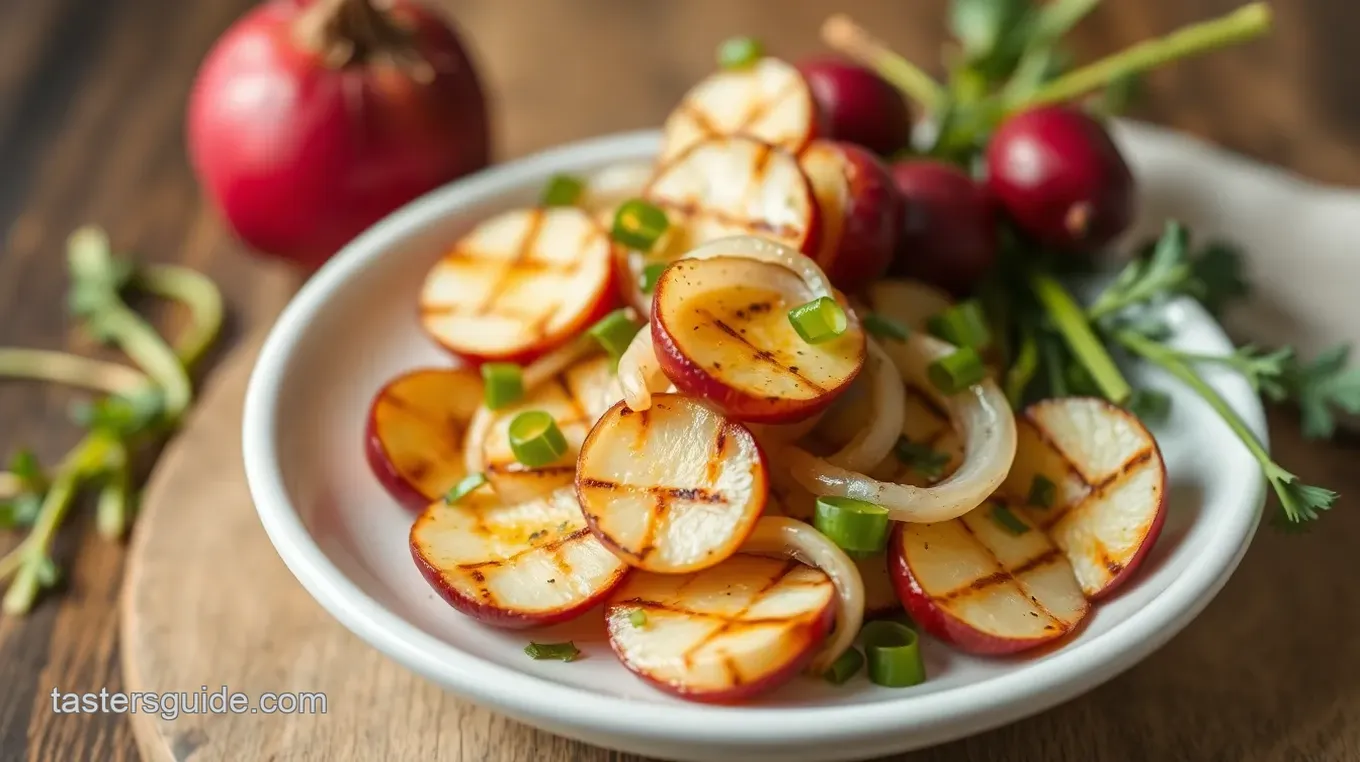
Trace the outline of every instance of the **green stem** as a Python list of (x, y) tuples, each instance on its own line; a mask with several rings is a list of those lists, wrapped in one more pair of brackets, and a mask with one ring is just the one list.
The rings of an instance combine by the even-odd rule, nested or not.
[(1040, 11), (1039, 22), (1028, 42), (1014, 73), (1003, 90), (1002, 99), (1008, 103), (1018, 102), (1040, 85), (1043, 75), (1049, 64), (1053, 54), (1053, 45), (1093, 9), (1102, 0), (1053, 0)]
[(1031, 287), (1077, 360), (1083, 364), (1105, 397), (1116, 404), (1123, 404), (1131, 392), (1131, 388), (1092, 329), (1080, 307), (1065, 289), (1052, 276), (1036, 273), (1030, 275)]
[(96, 504), (96, 528), (100, 535), (109, 539), (116, 539), (122, 536), (126, 530), (129, 515), (128, 508), (131, 489), (131, 475), (127, 446), (119, 440), (111, 443), (109, 455), (106, 459), (108, 466), (107, 477), (100, 489)]
[(1049, 382), (1049, 392), (1052, 397), (1057, 398), (1065, 397), (1069, 394), (1059, 339), (1050, 335), (1046, 335), (1042, 343), (1042, 357), (1045, 375)]
[(1152, 69), (1171, 61), (1253, 39), (1266, 32), (1271, 24), (1271, 10), (1265, 2), (1255, 2), (1242, 7), (1220, 18), (1187, 26), (1164, 37), (1140, 43), (1069, 73), (1047, 84), (1023, 102), (1014, 106), (1016, 110), (1034, 106), (1069, 101), (1104, 86), (1119, 77)]
[(105, 308), (98, 317), (102, 328), (124, 352), (156, 382), (164, 392), (166, 418), (177, 421), (192, 401), (192, 388), (186, 369), (176, 354), (147, 322), (120, 302)]
[(212, 281), (198, 272), (182, 267), (153, 265), (141, 269), (136, 275), (135, 283), (139, 287), (155, 295), (182, 303), (190, 310), (190, 326), (175, 343), (175, 351), (186, 368), (192, 369), (217, 339), (223, 323), (224, 309), (221, 293)]
[(23, 492), (25, 487), (24, 481), (12, 472), (6, 471), (0, 471), (0, 500), (5, 500), (16, 496)]
[(114, 394), (129, 392), (148, 382), (147, 376), (135, 369), (119, 364), (95, 360), (63, 352), (18, 348), (0, 348), (0, 377), (39, 380), (86, 388)]
[(1036, 333), (1032, 326), (1025, 322), (1020, 329), (1019, 347), (1015, 360), (1008, 369), (1004, 381), (1005, 394), (1012, 408), (1018, 410), (1024, 399), (1025, 392), (1032, 380), (1038, 368), (1038, 350)]
[(914, 64), (896, 53), (844, 14), (835, 14), (824, 22), (821, 32), (823, 40), (828, 46), (855, 61), (874, 70), (883, 78), (921, 106), (925, 112), (930, 113), (939, 109), (946, 99), (945, 90), (931, 76)]
[(1111, 288), (1104, 290), (1087, 311), (1087, 318), (1094, 322), (1136, 304), (1144, 303), (1165, 292), (1182, 285), (1190, 278), (1190, 267), (1187, 263), (1166, 269), (1160, 276), (1137, 279), (1126, 289)]

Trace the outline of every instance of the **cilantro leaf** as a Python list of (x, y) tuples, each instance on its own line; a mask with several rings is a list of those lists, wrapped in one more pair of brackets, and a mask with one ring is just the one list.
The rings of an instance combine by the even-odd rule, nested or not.
[(1189, 290), (1212, 314), (1218, 315), (1228, 303), (1246, 296), (1250, 291), (1240, 250), (1225, 242), (1217, 241), (1207, 244), (1193, 260), (1191, 264), (1192, 283)]
[(1350, 347), (1342, 345), (1329, 349), (1307, 364), (1296, 363), (1287, 369), (1281, 382), (1285, 393), (1272, 399), (1292, 399), (1300, 409), (1303, 434), (1309, 438), (1329, 438), (1336, 431), (1334, 408), (1350, 414), (1360, 414), (1360, 368), (1347, 368)]

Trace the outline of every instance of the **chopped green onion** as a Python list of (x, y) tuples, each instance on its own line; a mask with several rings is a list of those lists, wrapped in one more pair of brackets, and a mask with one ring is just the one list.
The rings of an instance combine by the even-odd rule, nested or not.
[(933, 335), (959, 347), (968, 347), (981, 351), (989, 347), (993, 339), (981, 304), (975, 298), (952, 306), (940, 314), (930, 317), (927, 322), (928, 329)]
[(1056, 494), (1056, 484), (1041, 474), (1036, 474), (1032, 480), (1027, 500), (1027, 505), (1046, 509), (1052, 507)]
[(955, 394), (986, 379), (987, 371), (976, 351), (969, 347), (960, 347), (949, 355), (936, 360), (929, 365), (927, 371), (928, 378), (935, 387), (944, 394)]
[(587, 333), (598, 342), (616, 362), (626, 350), (641, 327), (632, 317), (628, 309), (618, 309), (608, 314), (589, 329)]
[(511, 363), (492, 362), (481, 365), (481, 372), (484, 382), (484, 401), (487, 407), (492, 410), (502, 409), (520, 400), (524, 395), (524, 390), (521, 366)]
[(566, 662), (570, 662), (578, 659), (581, 653), (572, 641), (561, 643), (543, 644), (532, 642), (523, 650), (527, 655), (536, 660), (560, 660)]
[(650, 264), (645, 267), (639, 280), (639, 286), (643, 293), (649, 294), (653, 292), (658, 281), (668, 265), (660, 263)]
[(824, 496), (816, 499), (814, 527), (842, 549), (858, 554), (874, 554), (882, 551), (886, 545), (890, 525), (888, 509), (872, 503), (846, 497)]
[(869, 678), (875, 684), (893, 688), (908, 687), (922, 683), (926, 678), (924, 663), (919, 649), (919, 641), (914, 630), (897, 622), (888, 620), (878, 620), (866, 624), (861, 631), (861, 640), (867, 657)]
[(638, 251), (648, 252), (665, 233), (669, 226), (669, 221), (664, 211), (642, 199), (632, 199), (623, 203), (616, 212), (612, 227), (611, 236), (613, 240)]
[(1022, 535), (1030, 531), (1030, 527), (1010, 510), (1006, 505), (999, 503), (993, 503), (990, 516), (995, 523), (1012, 536)]
[(910, 333), (910, 329), (899, 322), (876, 313), (871, 312), (864, 316), (862, 322), (865, 329), (872, 335), (878, 338), (890, 339), (901, 342), (906, 340)]
[(860, 671), (865, 662), (864, 656), (857, 650), (849, 647), (827, 670), (823, 675), (824, 679), (836, 685), (843, 684)]
[(1157, 423), (1165, 420), (1169, 414), (1172, 402), (1170, 396), (1160, 391), (1148, 389), (1135, 389), (1126, 403), (1126, 408), (1145, 423)]
[(466, 476), (450, 488), (444, 496), (444, 502), (449, 505), (454, 504), (471, 493), (488, 483), (486, 475), (482, 472), (478, 472)]
[(848, 327), (848, 318), (845, 312), (833, 298), (825, 296), (793, 308), (788, 311), (788, 317), (792, 325), (803, 340), (811, 344), (823, 343), (842, 335)]
[(532, 468), (544, 466), (556, 461), (567, 452), (568, 446), (563, 434), (550, 414), (540, 409), (521, 413), (511, 420), (508, 429), (510, 446), (517, 461)]
[(943, 469), (947, 466), (951, 458), (949, 454), (935, 450), (927, 445), (910, 441), (904, 436), (900, 436), (894, 446), (893, 450), (896, 457), (900, 462), (918, 472), (927, 479), (936, 479), (943, 473)]
[(722, 69), (733, 70), (749, 68), (759, 61), (764, 55), (763, 45), (759, 40), (748, 36), (739, 36), (729, 38), (721, 43), (717, 50), (717, 63)]
[(541, 194), (540, 203), (544, 207), (567, 206), (572, 206), (577, 203), (584, 191), (585, 183), (581, 178), (566, 174), (557, 174), (551, 178)]
[(629, 617), (630, 624), (635, 628), (643, 628), (647, 623), (647, 615), (645, 611), (639, 608), (630, 612)]

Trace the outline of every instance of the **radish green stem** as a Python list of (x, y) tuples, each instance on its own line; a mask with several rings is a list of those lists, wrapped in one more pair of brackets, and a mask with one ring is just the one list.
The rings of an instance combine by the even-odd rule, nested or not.
[(212, 281), (198, 272), (177, 266), (148, 266), (137, 273), (134, 283), (140, 288), (155, 295), (182, 303), (190, 310), (190, 325), (176, 342), (174, 350), (186, 368), (193, 369), (218, 337), (223, 323), (224, 309), (221, 293)]
[(944, 104), (946, 96), (941, 85), (922, 69), (896, 53), (844, 14), (835, 14), (827, 19), (822, 26), (821, 35), (827, 45), (859, 63), (874, 70), (887, 81), (918, 103), (928, 112), (935, 112)]
[(130, 392), (148, 381), (145, 375), (132, 368), (119, 364), (95, 360), (63, 352), (17, 348), (0, 348), (0, 377), (39, 380), (87, 388), (114, 394)]
[(1039, 84), (1053, 56), (1053, 45), (1094, 8), (1101, 0), (1053, 0), (1040, 11), (1038, 26), (1031, 36), (1015, 72), (1007, 83), (1002, 98), (1009, 103), (1019, 102)]
[(1085, 366), (1103, 395), (1116, 404), (1123, 404), (1131, 393), (1131, 389), (1102, 343), (1093, 331), (1084, 313), (1067, 291), (1052, 276), (1036, 273), (1030, 276), (1030, 282), (1035, 294), (1078, 361)]
[(131, 478), (127, 446), (119, 441), (111, 442), (106, 481), (101, 487), (96, 504), (96, 528), (100, 535), (109, 539), (120, 538), (126, 530), (129, 516), (128, 510), (131, 488)]
[(1271, 26), (1271, 10), (1263, 1), (1246, 5), (1220, 18), (1184, 27), (1162, 38), (1143, 42), (1064, 75), (1043, 87), (1030, 98), (1016, 105), (1017, 109), (1072, 100), (1108, 84), (1119, 77), (1148, 70), (1174, 60), (1243, 42), (1264, 34)]
[(1037, 339), (1032, 326), (1026, 325), (1021, 328), (1020, 344), (1015, 360), (1007, 371), (1004, 380), (1005, 394), (1012, 408), (1018, 409), (1024, 398), (1025, 392), (1032, 380), (1038, 368), (1038, 354)]

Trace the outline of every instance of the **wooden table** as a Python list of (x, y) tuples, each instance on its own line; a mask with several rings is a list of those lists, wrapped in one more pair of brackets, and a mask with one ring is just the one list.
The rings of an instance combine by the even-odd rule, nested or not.
[[(200, 200), (184, 158), (182, 114), (194, 68), (215, 36), (249, 5), (249, 0), (0, 0), (0, 344), (89, 349), (88, 343), (70, 334), (64, 314), (63, 239), (78, 224), (101, 223), (117, 243), (155, 261), (174, 261), (200, 268), (221, 283), (233, 309), (227, 343), (266, 320), (263, 307), (294, 283), (285, 269), (253, 258), (232, 242)], [(1232, 582), (1199, 620), (1141, 667), (1083, 698), (1028, 722), (1045, 723), (1052, 745), (1017, 747), (1013, 728), (923, 752), (918, 759), (1102, 758), (1102, 745), (1066, 743), (1073, 727), (1099, 726), (1082, 736), (1147, 750), (1147, 759), (1343, 760), (1360, 758), (1360, 621), (1352, 592), (1360, 516), (1347, 501), (1310, 538), (1296, 539), (1265, 532)], [(721, 0), (651, 1), (452, 0), (447, 3), (469, 35), (495, 98), (499, 156), (505, 159), (576, 138), (658, 124), (683, 90), (709, 69), (714, 43), (732, 32), (753, 33), (790, 58), (818, 49), (817, 28), (832, 3)], [(1277, 0), (1277, 30), (1272, 39), (1155, 75), (1142, 116), (1179, 127), (1327, 182), (1360, 184), (1360, 55), (1354, 50), (1360, 7), (1351, 0)], [(50, 689), (118, 689), (116, 607), (123, 551), (94, 537), (88, 519), (79, 516), (62, 538), (60, 557), (71, 565), (66, 596), (44, 602), (27, 619), (0, 618), (0, 759), (135, 759), (128, 728), (117, 715), (57, 716), (48, 709)], [(1074, 52), (1084, 58), (1189, 21), (1227, 11), (1238, 0), (1109, 0), (1079, 28)], [(61, 390), (10, 384), (0, 387), (0, 453), (28, 443), (49, 463), (74, 442), (76, 432), (63, 423), (70, 396)], [(942, 30), (943, 0), (845, 0), (838, 4), (915, 60), (931, 61)], [(1359, 493), (1358, 443), (1304, 444), (1286, 413), (1271, 416), (1277, 448), (1304, 479)], [(1150, 681), (1164, 692), (1165, 706), (1132, 706), (1120, 701), (1121, 686)], [(576, 744), (556, 743), (538, 758), (556, 760), (617, 758)]]

